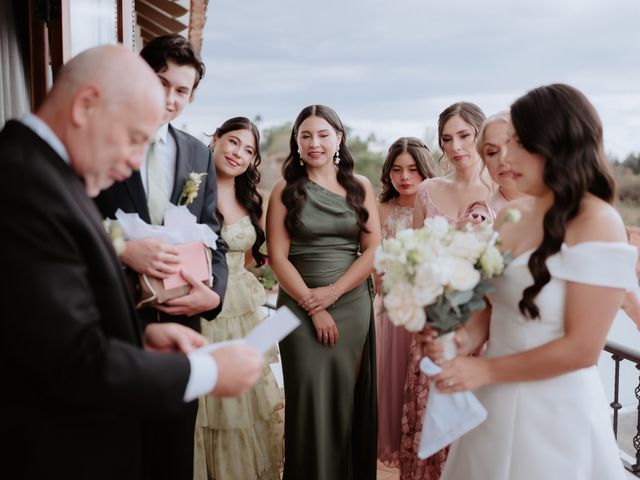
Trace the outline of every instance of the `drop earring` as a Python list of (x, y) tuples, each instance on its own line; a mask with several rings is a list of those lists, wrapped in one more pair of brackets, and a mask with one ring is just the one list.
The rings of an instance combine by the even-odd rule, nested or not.
[(297, 152), (300, 158), (299, 162), (300, 166), (304, 166), (304, 161), (302, 159), (300, 149), (298, 149)]
[(335, 154), (334, 159), (334, 163), (338, 166), (341, 160), (339, 154), (339, 147)]

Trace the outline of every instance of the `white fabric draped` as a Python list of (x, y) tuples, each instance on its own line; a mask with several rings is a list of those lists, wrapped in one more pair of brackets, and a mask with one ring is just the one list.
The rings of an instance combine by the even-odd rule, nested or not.
[(18, 118), (30, 111), (30, 104), (28, 94), (27, 81), (17, 33), (13, 4), (10, 0), (1, 0), (0, 3), (5, 14), (0, 16), (0, 63), (1, 67), (0, 72), (0, 129), (9, 119)]

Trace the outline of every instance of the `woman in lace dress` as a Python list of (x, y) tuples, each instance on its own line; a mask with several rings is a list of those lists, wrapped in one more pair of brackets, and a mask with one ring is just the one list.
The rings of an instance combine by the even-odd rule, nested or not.
[[(636, 286), (634, 267), (638, 251), (627, 243), (624, 224), (612, 204), (616, 189), (604, 154), (602, 125), (596, 111), (584, 95), (570, 86), (557, 84), (534, 89), (512, 104), (507, 161), (519, 189), (530, 196), (508, 204), (523, 213), (519, 224), (506, 224), (501, 228), (502, 246), (515, 257), (495, 283), (496, 291), (488, 296), (492, 306), (473, 316), (465, 326), (459, 357), (442, 364), (443, 372), (434, 378), (437, 388), (445, 393), (473, 390), (488, 412), (487, 420), (454, 443), (442, 477), (451, 480), (492, 480), (556, 478), (579, 480), (622, 479), (626, 478), (613, 434), (606, 399), (596, 365), (610, 326), (627, 290)], [(485, 358), (463, 356), (486, 340), (491, 331)], [(437, 359), (442, 352), (437, 342), (431, 342), (430, 356)]]
[[(218, 342), (242, 338), (264, 319), (261, 307), (266, 301), (264, 289), (255, 276), (244, 267), (251, 263), (262, 266), (266, 259), (259, 249), (266, 239), (262, 224), (262, 199), (257, 189), (260, 176), (257, 168), (260, 162), (258, 129), (248, 118), (236, 117), (225, 121), (215, 132), (211, 142), (217, 177), (219, 215), (223, 225), (221, 234), (229, 248), (226, 256), (229, 272), (227, 291), (222, 311), (214, 321), (201, 320), (202, 334), (212, 342)], [(279, 412), (283, 407), (281, 394), (269, 365), (277, 360), (275, 350), (267, 356), (262, 377), (253, 389), (238, 398), (217, 398), (209, 396), (200, 398), (196, 424), (194, 478), (198, 480), (216, 479), (279, 480), (283, 459), (283, 443), (284, 427)]]
[[(401, 422), (405, 380), (412, 334), (402, 327), (395, 327), (384, 313), (381, 296), (377, 294), (374, 300), (374, 310), (376, 318), (378, 423), (378, 460), (389, 466), (398, 467), (401, 435)], [(425, 179), (434, 177), (434, 165), (428, 147), (420, 140), (414, 137), (401, 137), (390, 146), (387, 157), (383, 165), (381, 178), (382, 192), (379, 197), (379, 212), (383, 239), (394, 237), (398, 229), (411, 228), (418, 185)], [(380, 290), (380, 278), (376, 276), (376, 292)]]
[[(475, 141), (485, 117), (480, 107), (468, 102), (460, 102), (450, 106), (439, 115), (438, 132), (439, 145), (452, 168), (452, 172), (442, 177), (428, 179), (422, 182), (418, 190), (413, 223), (415, 228), (422, 228), (425, 218), (441, 215), (453, 224), (457, 224), (466, 214), (468, 206), (477, 200), (486, 202), (492, 191), (492, 182), (476, 149)], [(428, 396), (429, 386), (428, 378), (419, 370), (419, 362), (423, 355), (422, 349), (414, 336), (410, 349), (409, 364), (406, 377), (402, 422), (402, 437), (400, 455), (400, 479), (405, 480), (435, 480), (439, 478), (446, 459), (447, 448), (424, 460), (419, 460), (417, 455), (422, 428), (423, 415)]]

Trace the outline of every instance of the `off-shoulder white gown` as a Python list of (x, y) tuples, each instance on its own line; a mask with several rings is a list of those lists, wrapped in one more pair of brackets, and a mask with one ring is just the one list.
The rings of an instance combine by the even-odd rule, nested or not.
[[(443, 474), (443, 480), (532, 480), (551, 479), (574, 480), (610, 480), (623, 479), (625, 475), (613, 434), (608, 405), (596, 365), (545, 380), (491, 385), (478, 389), (475, 393), (488, 412), (487, 420), (453, 444)], [(536, 298), (541, 319), (526, 320), (517, 307), (523, 290), (534, 282), (527, 266), (532, 250), (515, 258), (496, 282), (496, 291), (489, 296), (493, 307), (487, 357), (498, 357), (528, 350), (561, 337), (564, 331), (564, 310), (566, 281), (631, 290), (637, 283), (635, 269), (637, 252), (635, 247), (620, 243), (586, 242), (569, 247), (565, 245), (546, 262), (552, 278)]]

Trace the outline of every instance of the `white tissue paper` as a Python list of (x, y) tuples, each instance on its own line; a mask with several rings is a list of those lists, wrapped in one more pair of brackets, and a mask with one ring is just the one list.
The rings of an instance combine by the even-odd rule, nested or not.
[[(473, 394), (468, 391), (443, 394), (432, 384), (424, 414), (418, 457), (424, 459), (434, 454), (483, 422), (487, 416), (487, 411)], [(425, 356), (420, 363), (420, 368), (427, 376), (432, 376), (441, 372), (441, 368)]]
[(216, 247), (217, 234), (207, 225), (197, 223), (197, 218), (184, 206), (176, 206), (170, 203), (165, 211), (164, 225), (151, 225), (143, 221), (137, 213), (125, 213), (119, 208), (115, 215), (125, 240), (137, 240), (152, 237), (171, 245), (175, 245), (199, 241), (215, 251)]

